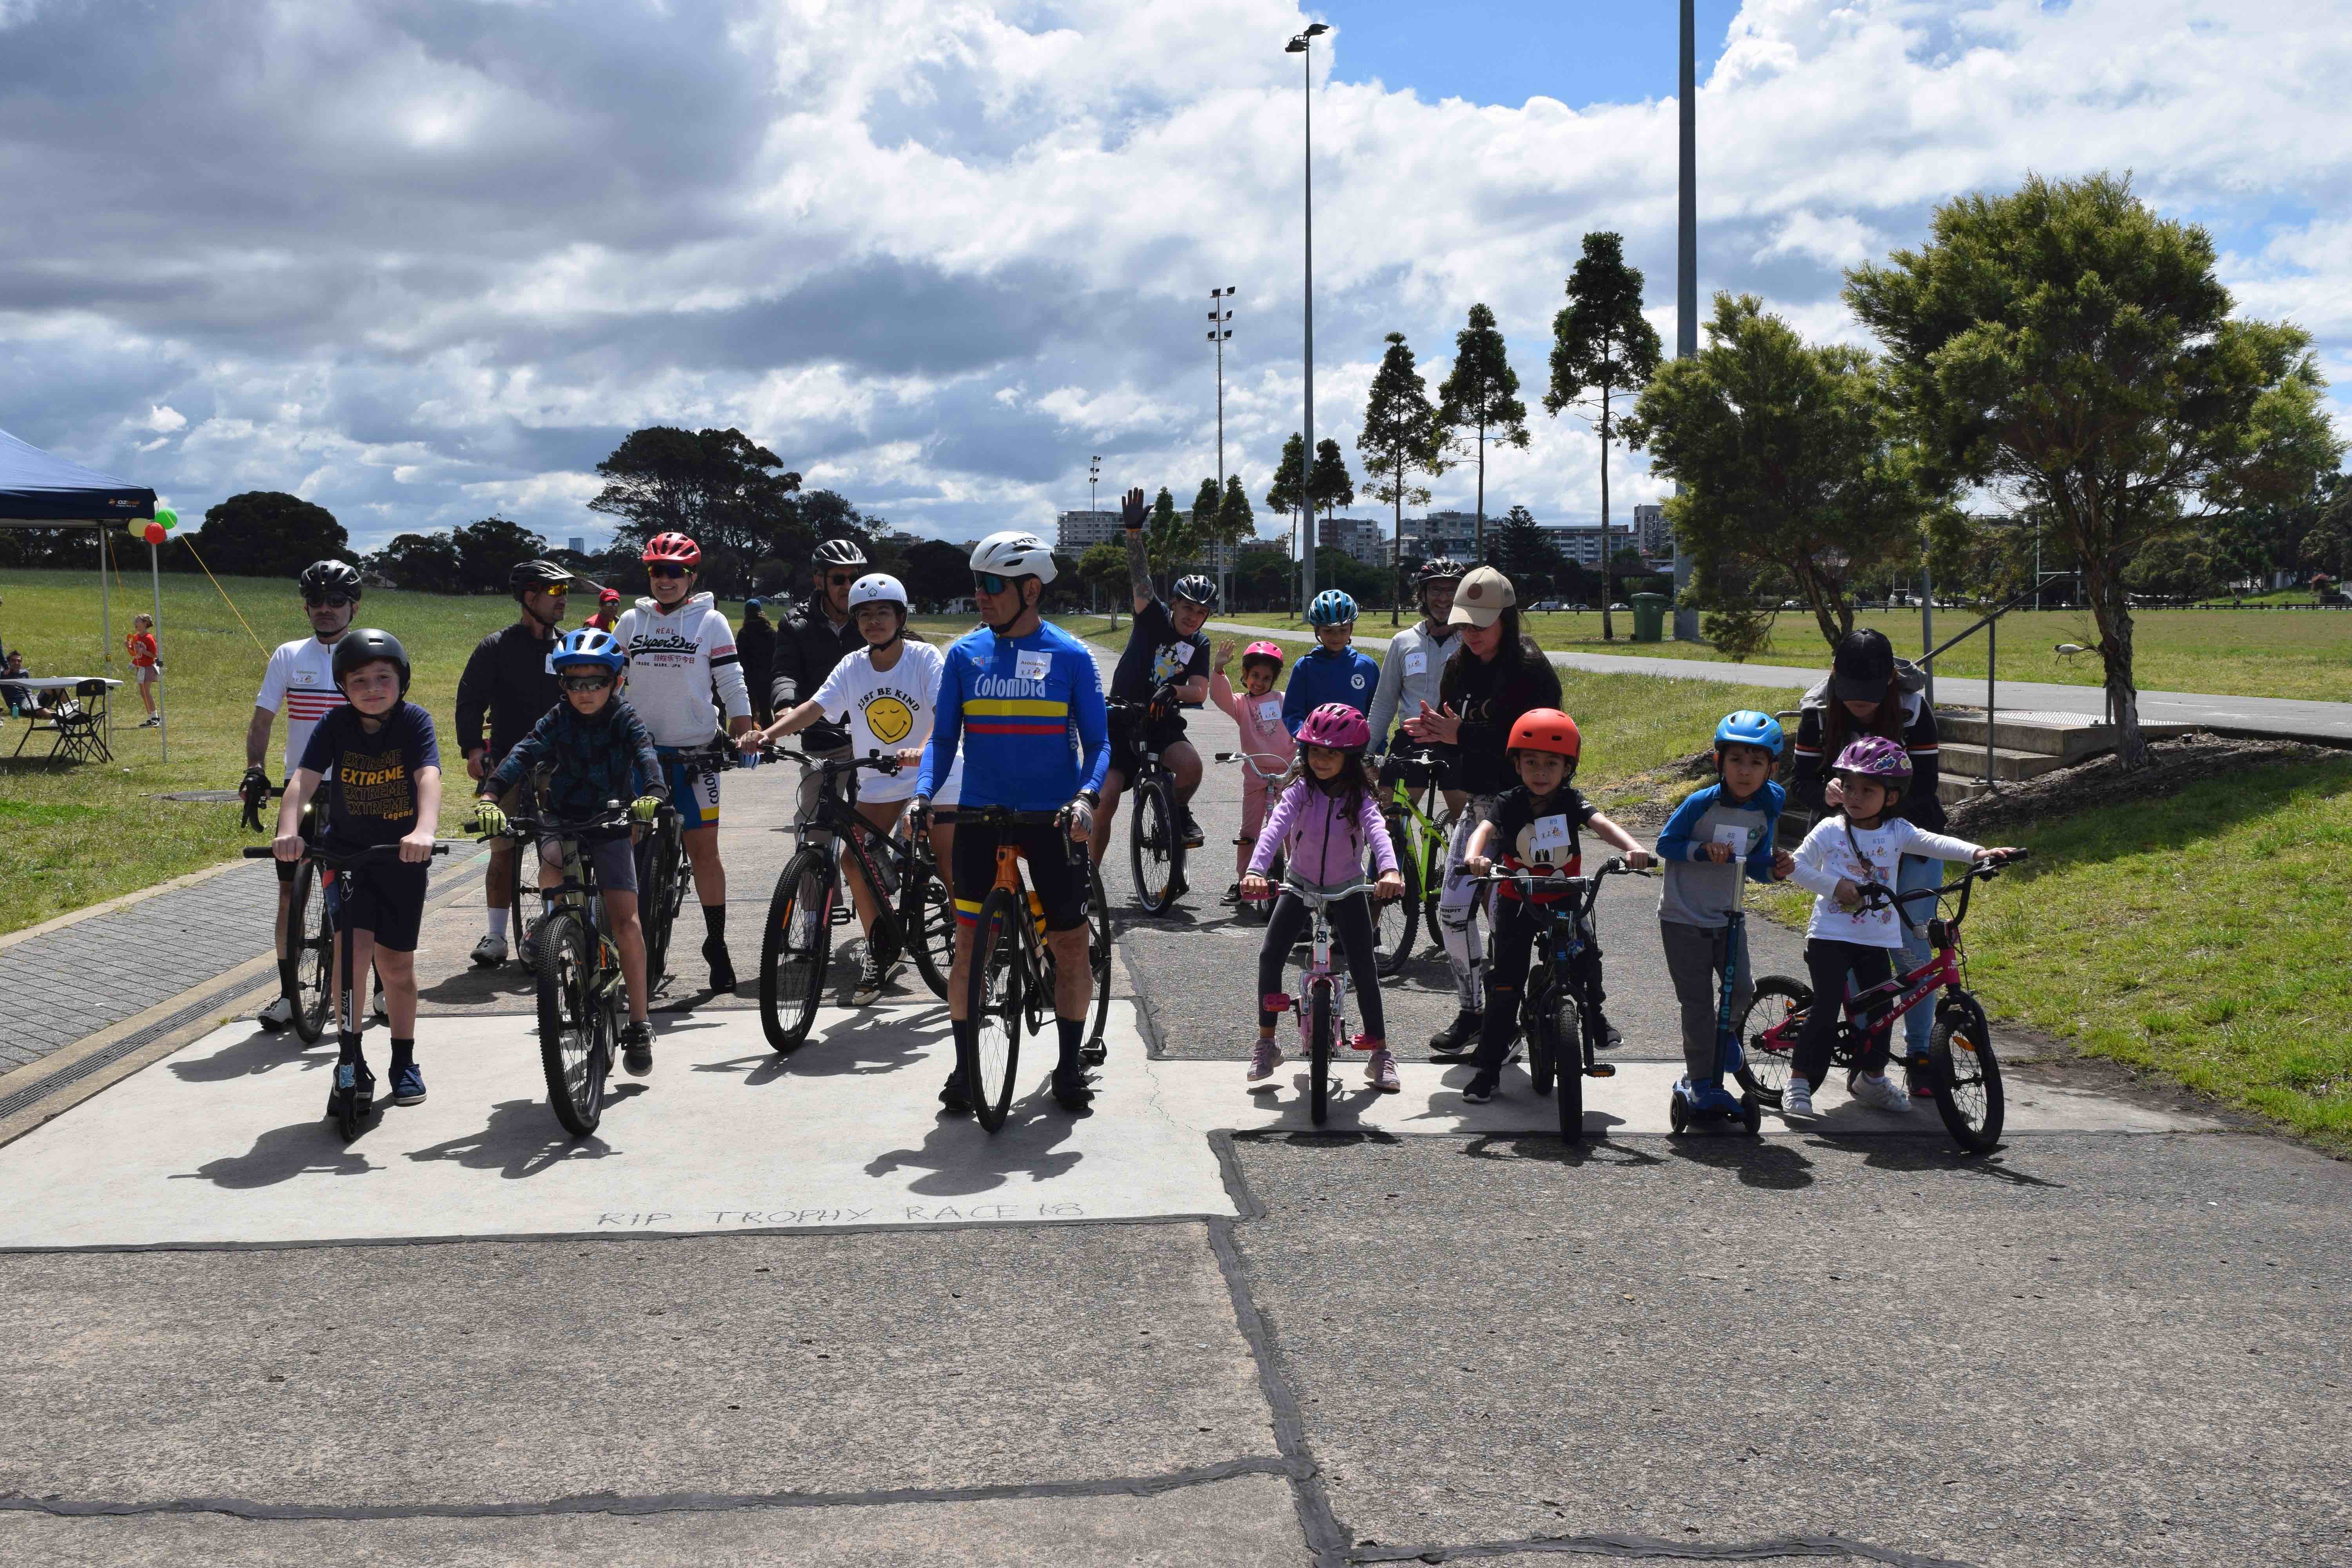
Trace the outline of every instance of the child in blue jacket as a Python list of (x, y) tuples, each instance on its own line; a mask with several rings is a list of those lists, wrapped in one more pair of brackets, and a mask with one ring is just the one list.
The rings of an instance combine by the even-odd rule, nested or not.
[(1665, 868), (1659, 910), (1663, 948), (1677, 997), (1688, 1079), (1701, 1106), (1736, 1111), (1737, 1102), (1723, 1086), (1717, 1032), (1721, 974), (1726, 963), (1737, 963), (1733, 1008), (1735, 1018), (1754, 992), (1744, 927), (1733, 950), (1730, 917), (1741, 907), (1743, 879), (1766, 882), (1786, 879), (1794, 866), (1790, 856), (1776, 850), (1777, 824), (1786, 794), (1770, 777), (1784, 743), (1783, 729), (1770, 715), (1744, 710), (1726, 716), (1715, 730), (1715, 759), (1720, 780), (1689, 795), (1670, 816), (1657, 841), (1657, 856)]
[(1295, 738), (1308, 714), (1322, 704), (1337, 702), (1368, 714), (1379, 684), (1380, 666), (1350, 645), (1359, 606), (1349, 595), (1337, 589), (1319, 593), (1308, 606), (1307, 619), (1316, 632), (1318, 646), (1296, 661), (1285, 694), (1283, 716), (1286, 727)]

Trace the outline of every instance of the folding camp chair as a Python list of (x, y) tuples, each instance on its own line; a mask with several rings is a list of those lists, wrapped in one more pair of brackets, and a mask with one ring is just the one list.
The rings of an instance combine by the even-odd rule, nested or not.
[(73, 689), (79, 700), (61, 703), (55, 714), (58, 733), (51, 754), (74, 762), (111, 762), (111, 756), (104, 734), (105, 708), (109, 688), (103, 679), (92, 679), (80, 681)]

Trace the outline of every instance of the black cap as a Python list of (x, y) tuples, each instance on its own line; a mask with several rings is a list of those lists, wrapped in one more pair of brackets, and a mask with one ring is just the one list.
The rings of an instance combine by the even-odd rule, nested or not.
[(1832, 694), (1841, 700), (1884, 701), (1895, 673), (1895, 657), (1891, 644), (1884, 633), (1864, 627), (1850, 633), (1837, 644), (1833, 657)]

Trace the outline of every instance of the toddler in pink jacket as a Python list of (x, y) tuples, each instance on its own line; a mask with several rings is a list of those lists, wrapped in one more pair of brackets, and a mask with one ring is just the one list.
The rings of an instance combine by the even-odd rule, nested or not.
[[(1278, 848), (1287, 858), (1289, 879), (1320, 889), (1360, 880), (1368, 852), (1379, 871), (1372, 896), (1386, 900), (1401, 897), (1403, 889), (1393, 847), (1378, 805), (1377, 784), (1362, 761), (1370, 733), (1363, 712), (1342, 703), (1327, 703), (1312, 710), (1297, 732), (1304, 764), (1278, 796), (1255, 843), (1241, 889), (1244, 899), (1263, 899), (1272, 892), (1267, 874)], [(1327, 916), (1345, 954), (1365, 1030), (1355, 1047), (1370, 1053), (1365, 1078), (1382, 1092), (1396, 1092), (1401, 1086), (1393, 1056), (1386, 1046), (1370, 898), (1360, 891), (1328, 905)], [(1275, 1040), (1279, 1005), (1286, 1003), (1285, 964), (1310, 919), (1306, 902), (1286, 889), (1274, 904), (1259, 961), (1259, 1030), (1246, 1082), (1252, 1090), (1268, 1089), (1284, 1055)]]
[(1223, 673), (1233, 659), (1235, 643), (1228, 638), (1219, 645), (1210, 688), (1211, 700), (1234, 721), (1239, 733), (1239, 751), (1255, 767), (1243, 766), (1242, 831), (1236, 841), (1236, 881), (1226, 890), (1225, 902), (1240, 901), (1240, 877), (1247, 871), (1251, 851), (1281, 780), (1295, 762), (1296, 743), (1282, 716), (1282, 698), (1275, 689), (1284, 666), (1284, 651), (1271, 640), (1253, 643), (1242, 651), (1243, 690), (1237, 694)]

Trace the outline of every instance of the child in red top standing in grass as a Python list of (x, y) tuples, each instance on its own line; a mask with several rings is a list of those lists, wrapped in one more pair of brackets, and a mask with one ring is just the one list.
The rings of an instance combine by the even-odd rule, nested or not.
[(134, 682), (147, 714), (140, 727), (153, 727), (159, 724), (154, 691), (160, 677), (159, 649), (152, 615), (141, 613), (134, 616), (132, 630), (126, 636), (125, 646), (131, 664)]

